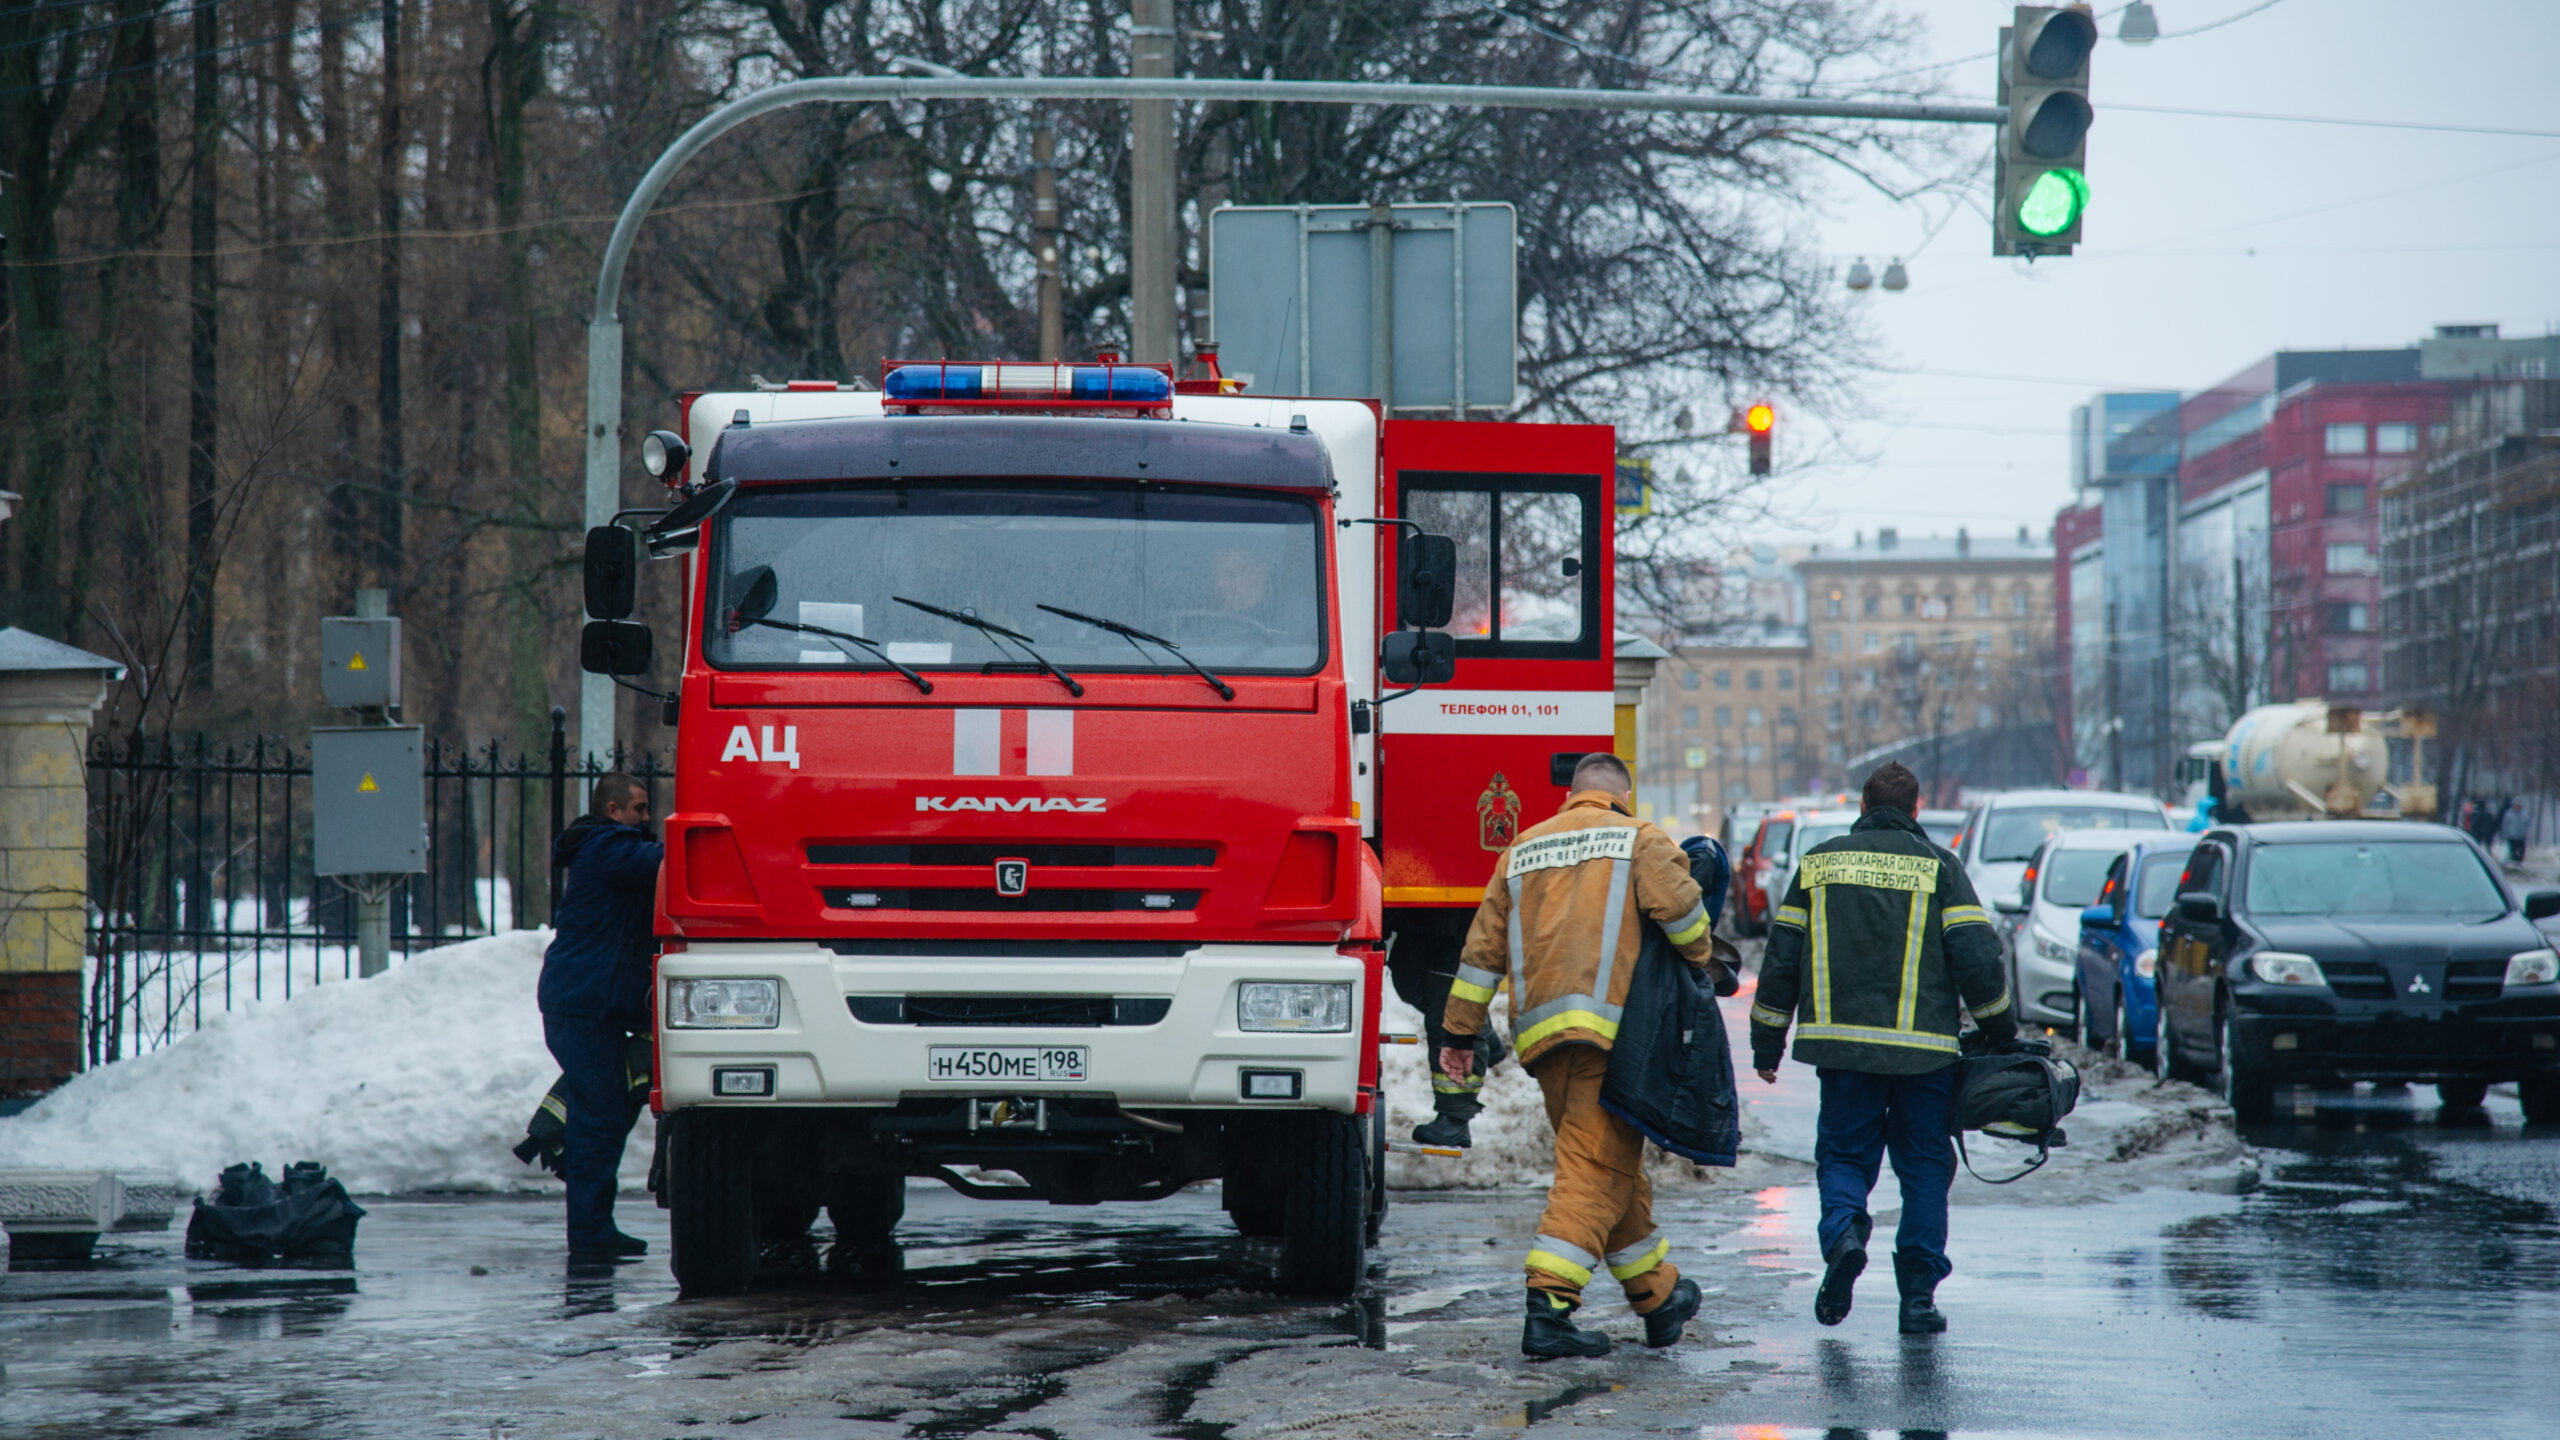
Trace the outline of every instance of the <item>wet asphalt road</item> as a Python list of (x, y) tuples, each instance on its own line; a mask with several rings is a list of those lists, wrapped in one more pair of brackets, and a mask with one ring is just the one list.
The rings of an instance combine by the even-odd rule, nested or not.
[[(20, 1269), (0, 1285), (0, 1436), (144, 1435), (545, 1437), (1452, 1436), (1564, 1430), (1721, 1436), (1944, 1433), (1973, 1436), (2551, 1436), (2560, 1422), (2560, 1134), (2523, 1129), (2512, 1096), (2493, 1095), (2486, 1117), (2442, 1116), (2424, 1090), (2296, 1097), (2296, 1115), (2252, 1133), (2257, 1180), (2234, 1193), (2188, 1190), (2173, 1173), (2118, 1197), (2064, 1204), (2033, 1186), (1959, 1190), (1947, 1336), (1905, 1341), (1893, 1333), (1890, 1272), (1872, 1269), (1847, 1324), (1827, 1331), (1812, 1323), (1811, 1192), (1801, 1165), (1757, 1158), (1722, 1183), (1669, 1194), (1659, 1209), (1685, 1269), (1709, 1289), (1708, 1329), (1672, 1352), (1646, 1352), (1614, 1296), (1587, 1309), (1621, 1344), (1601, 1361), (1526, 1362), (1517, 1355), (1518, 1260), (1539, 1206), (1535, 1191), (1400, 1193), (1362, 1301), (1318, 1306), (1260, 1289), (1268, 1254), (1236, 1238), (1207, 1190), (1146, 1207), (1008, 1207), (919, 1190), (911, 1196), (906, 1283), (870, 1292), (803, 1278), (737, 1300), (679, 1302), (661, 1262), (572, 1274), (559, 1258), (556, 1200), (434, 1198), (373, 1201), (353, 1274), (252, 1273), (182, 1260), (175, 1233), (108, 1245), (86, 1268)], [(1809, 1076), (1791, 1067), (1776, 1091), (1751, 1084), (1761, 1122), (1781, 1139), (1809, 1118)], [(626, 1198), (624, 1222), (664, 1250), (661, 1215)]]

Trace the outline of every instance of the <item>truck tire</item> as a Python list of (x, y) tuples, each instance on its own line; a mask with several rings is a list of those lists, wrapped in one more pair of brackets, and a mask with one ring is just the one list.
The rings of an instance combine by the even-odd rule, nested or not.
[(1224, 1182), (1224, 1204), (1240, 1235), (1247, 1238), (1268, 1239), (1281, 1237), (1286, 1228), (1287, 1198), (1286, 1187), (1258, 1184), (1239, 1176), (1229, 1176)]
[(832, 1189), (827, 1209), (837, 1237), (827, 1256), (827, 1269), (838, 1272), (858, 1272), (866, 1280), (888, 1281), (903, 1273), (903, 1256), (893, 1232), (903, 1216), (906, 1202), (905, 1176), (896, 1174), (863, 1174), (840, 1178)]
[(1308, 1117), (1300, 1163), (1287, 1188), (1279, 1277), (1282, 1288), (1293, 1294), (1346, 1298), (1354, 1292), (1365, 1270), (1368, 1190), (1366, 1154), (1370, 1128), (1365, 1116), (1318, 1114)]
[(1373, 1248), (1378, 1244), (1389, 1203), (1385, 1177), (1385, 1097), (1379, 1094), (1373, 1096), (1368, 1128), (1367, 1169), (1367, 1208), (1365, 1230), (1365, 1246)]
[(2525, 1078), (2517, 1085), (2526, 1123), (2537, 1125), (2560, 1124), (2560, 1075), (2546, 1073)]
[(2274, 1082), (2262, 1063), (2240, 1054), (2230, 1011), (2225, 1008), (2219, 1030), (2222, 1094), (2239, 1122), (2256, 1122), (2266, 1120), (2272, 1115), (2274, 1106)]
[(671, 1268), (685, 1297), (743, 1294), (755, 1275), (759, 1251), (754, 1197), (752, 1136), (742, 1116), (688, 1109), (669, 1117), (668, 1185)]

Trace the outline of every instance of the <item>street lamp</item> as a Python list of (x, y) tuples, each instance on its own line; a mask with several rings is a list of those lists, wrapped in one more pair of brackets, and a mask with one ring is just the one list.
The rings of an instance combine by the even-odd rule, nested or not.
[(2132, 0), (2123, 12), (2116, 38), (2122, 43), (2130, 45), (2146, 45), (2159, 38), (2160, 32), (2153, 6), (2143, 0)]

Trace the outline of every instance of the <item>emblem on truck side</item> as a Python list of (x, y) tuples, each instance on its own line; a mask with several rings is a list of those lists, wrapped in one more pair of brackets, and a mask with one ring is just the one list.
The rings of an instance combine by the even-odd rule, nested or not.
[(1485, 790), (1479, 794), (1476, 805), (1479, 822), (1479, 841), (1481, 849), (1498, 853), (1509, 847), (1516, 838), (1522, 801), (1518, 793), (1510, 788), (1502, 772), (1495, 772)]
[(997, 893), (1002, 896), (1019, 896), (1028, 892), (1028, 860), (1020, 858), (999, 858), (993, 863)]
[(1064, 797), (930, 796), (920, 795), (915, 798), (915, 809), (920, 812), (1050, 812), (1103, 813), (1107, 807), (1104, 797)]

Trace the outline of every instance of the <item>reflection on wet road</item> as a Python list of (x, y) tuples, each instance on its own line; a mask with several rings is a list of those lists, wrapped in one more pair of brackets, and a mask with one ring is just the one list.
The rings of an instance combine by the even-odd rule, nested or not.
[[(173, 1234), (108, 1245), (90, 1266), (21, 1269), (0, 1286), (0, 1435), (129, 1436), (180, 1428), (206, 1436), (650, 1437), (713, 1432), (746, 1436), (1450, 1436), (1562, 1430), (1714, 1436), (2548, 1436), (2560, 1407), (2560, 1135), (2523, 1131), (2512, 1097), (2494, 1096), (2487, 1117), (2442, 1116), (2424, 1092), (2300, 1095), (2294, 1116), (2252, 1134), (2260, 1181), (2237, 1195), (2158, 1187), (2074, 1204), (2027, 1184), (1957, 1209), (1947, 1337), (1895, 1336), (1889, 1271), (1871, 1269), (1849, 1323), (1830, 1331), (1811, 1323), (1811, 1195), (1800, 1167), (1770, 1159), (1721, 1186), (1666, 1192), (1659, 1213), (1708, 1296), (1704, 1332), (1668, 1355), (1644, 1351), (1616, 1298), (1596, 1294), (1588, 1313), (1621, 1347), (1605, 1360), (1531, 1364), (1517, 1357), (1518, 1258), (1538, 1208), (1534, 1191), (1400, 1195), (1362, 1302), (1313, 1305), (1262, 1289), (1270, 1254), (1235, 1236), (1209, 1190), (1148, 1206), (1012, 1209), (914, 1191), (903, 1281), (867, 1290), (807, 1273), (735, 1300), (680, 1302), (660, 1261), (574, 1273), (559, 1258), (556, 1200), (380, 1201), (364, 1224), (357, 1273), (246, 1272), (182, 1260)], [(626, 1201), (624, 1219), (664, 1251), (659, 1214)]]

